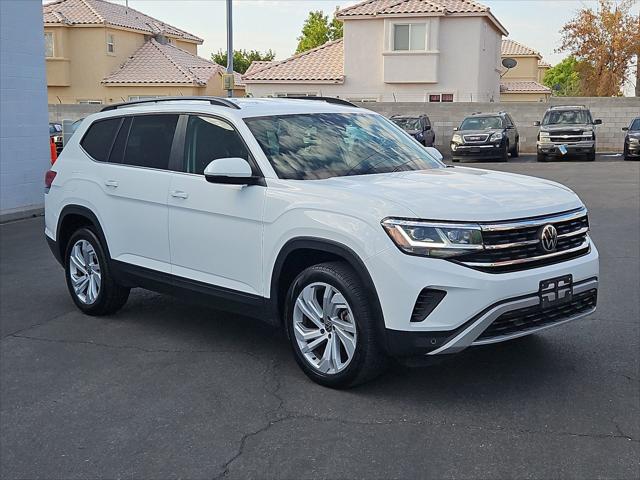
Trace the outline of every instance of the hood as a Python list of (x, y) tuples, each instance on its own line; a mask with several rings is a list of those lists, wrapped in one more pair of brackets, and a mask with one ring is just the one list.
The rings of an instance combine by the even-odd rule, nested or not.
[(478, 135), (491, 134), (499, 132), (501, 132), (505, 129), (500, 128), (498, 129), (489, 129), (467, 130), (459, 130), (453, 133), (458, 133), (462, 135)]
[(546, 131), (550, 132), (557, 131), (572, 131), (581, 132), (585, 130), (593, 130), (593, 124), (553, 124), (551, 125), (545, 125), (540, 127), (540, 131)]
[(416, 218), (432, 220), (467, 221), (501, 221), (556, 213), (581, 207), (582, 203), (575, 193), (566, 187), (551, 181), (527, 176), (470, 168), (455, 167), (428, 170), (330, 178), (322, 181), (325, 185), (348, 190), (352, 193), (359, 193), (365, 196), (375, 196), (401, 205), (412, 211)]

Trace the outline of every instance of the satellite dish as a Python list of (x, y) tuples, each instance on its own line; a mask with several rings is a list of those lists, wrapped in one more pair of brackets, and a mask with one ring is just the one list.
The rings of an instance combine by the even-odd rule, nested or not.
[(518, 61), (512, 58), (505, 58), (503, 59), (502, 60), (502, 64), (505, 68), (510, 69), (511, 69), (517, 66)]

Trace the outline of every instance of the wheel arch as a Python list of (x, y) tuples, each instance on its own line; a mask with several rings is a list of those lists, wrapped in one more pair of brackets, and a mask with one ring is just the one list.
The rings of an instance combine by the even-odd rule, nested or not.
[(270, 295), (273, 320), (281, 327), (283, 324), (284, 301), (291, 283), (300, 272), (310, 266), (327, 261), (344, 261), (354, 270), (362, 282), (366, 291), (367, 296), (372, 302), (376, 319), (375, 327), (380, 339), (384, 339), (385, 324), (381, 306), (375, 286), (370, 274), (364, 263), (357, 253), (347, 246), (332, 240), (307, 237), (299, 237), (290, 240), (283, 246), (278, 254), (271, 274)]
[(86, 207), (78, 205), (68, 205), (63, 208), (59, 217), (56, 229), (56, 256), (64, 266), (64, 256), (67, 248), (67, 244), (74, 231), (84, 226), (89, 226), (93, 227), (105, 251), (108, 260), (111, 259), (105, 235), (98, 218), (93, 211)]

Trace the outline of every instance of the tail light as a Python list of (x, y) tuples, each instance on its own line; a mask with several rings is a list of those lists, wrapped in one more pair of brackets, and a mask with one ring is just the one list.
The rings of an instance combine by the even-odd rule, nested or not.
[(55, 171), (49, 170), (48, 170), (45, 175), (45, 190), (47, 191), (50, 189), (53, 182), (55, 178), (57, 173)]

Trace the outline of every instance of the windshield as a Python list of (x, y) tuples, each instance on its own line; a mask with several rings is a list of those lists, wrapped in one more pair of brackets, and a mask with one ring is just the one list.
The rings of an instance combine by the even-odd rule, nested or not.
[(418, 118), (391, 118), (392, 123), (393, 122), (401, 128), (410, 131), (421, 130), (420, 119)]
[(441, 168), (445, 165), (435, 159), (419, 144), (382, 116), (374, 114), (350, 114), (321, 113), (317, 114), (301, 114), (252, 118), (244, 120), (260, 145), (279, 178), (300, 180), (321, 179), (341, 176), (375, 174), (399, 171)]
[(488, 117), (470, 117), (465, 119), (461, 125), (460, 130), (477, 130), (498, 129), (502, 129), (502, 121), (500, 117), (494, 116)]
[(640, 118), (636, 118), (632, 123), (629, 129), (630, 130), (635, 131), (640, 130)]
[(590, 113), (586, 110), (554, 110), (546, 112), (542, 124), (543, 125), (569, 124), (567, 125), (576, 124), (588, 124), (592, 123)]

